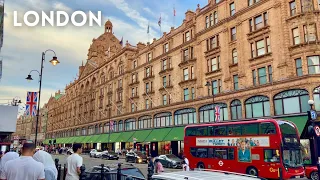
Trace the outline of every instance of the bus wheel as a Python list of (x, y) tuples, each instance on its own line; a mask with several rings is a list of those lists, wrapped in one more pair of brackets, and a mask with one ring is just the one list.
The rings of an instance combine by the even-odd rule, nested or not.
[(200, 161), (197, 165), (197, 168), (201, 169), (205, 169), (205, 165), (201, 162)]
[(254, 167), (248, 167), (247, 170), (247, 174), (254, 176), (258, 176), (258, 172), (256, 168)]

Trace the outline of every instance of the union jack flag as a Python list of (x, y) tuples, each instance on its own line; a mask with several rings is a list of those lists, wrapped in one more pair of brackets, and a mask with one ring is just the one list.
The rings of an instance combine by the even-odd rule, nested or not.
[(114, 128), (114, 122), (112, 121), (110, 121), (110, 130), (112, 130), (113, 132)]
[(221, 121), (220, 118), (220, 106), (215, 106), (215, 116), (216, 122), (220, 122)]
[(36, 116), (37, 112), (37, 108), (38, 96), (37, 98), (38, 93), (36, 92), (27, 92), (26, 107), (26, 115), (35, 116)]

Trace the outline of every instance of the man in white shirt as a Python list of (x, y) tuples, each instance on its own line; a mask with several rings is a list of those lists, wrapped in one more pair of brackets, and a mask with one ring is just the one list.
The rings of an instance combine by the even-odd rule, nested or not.
[(189, 162), (189, 160), (184, 156), (183, 155), (183, 159), (185, 163), (184, 166), (185, 166), (184, 169), (186, 171), (190, 171)]
[(12, 160), (8, 161), (5, 165), (2, 173), (0, 179), (5, 180), (44, 180), (45, 178), (44, 165), (41, 163), (34, 160), (32, 156), (34, 155), (35, 149), (35, 144), (31, 143), (25, 143), (23, 146), (22, 150), (22, 154), (19, 158)]
[(67, 158), (67, 171), (66, 180), (79, 180), (80, 176), (79, 178), (80, 172), (81, 174), (80, 167), (81, 167), (83, 163), (83, 159), (79, 154), (83, 153), (82, 152), (82, 144), (73, 144), (73, 151), (74, 153)]

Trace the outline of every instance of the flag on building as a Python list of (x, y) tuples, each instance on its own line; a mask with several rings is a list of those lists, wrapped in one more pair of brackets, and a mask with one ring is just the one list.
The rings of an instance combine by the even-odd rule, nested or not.
[(158, 24), (161, 28), (161, 15), (158, 22)]
[(26, 107), (26, 115), (35, 116), (37, 115), (37, 111), (38, 93), (36, 92), (27, 92)]
[(112, 121), (110, 121), (110, 130), (113, 131), (114, 129), (114, 122)]
[(220, 106), (215, 106), (215, 120), (216, 118), (215, 122), (220, 122), (221, 121), (220, 118)]
[(176, 16), (176, 11), (174, 7), (173, 12), (174, 16)]
[(2, 77), (2, 58), (0, 61), (0, 81)]
[(120, 42), (120, 45), (123, 46), (123, 36)]
[(149, 25), (149, 21), (148, 23), (147, 32), (149, 35), (150, 26)]

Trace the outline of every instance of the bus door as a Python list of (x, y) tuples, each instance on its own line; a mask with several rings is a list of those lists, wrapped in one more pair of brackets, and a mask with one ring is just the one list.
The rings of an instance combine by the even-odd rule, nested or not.
[(264, 149), (264, 159), (263, 159), (265, 163), (262, 165), (262, 169), (260, 169), (260, 176), (267, 178), (277, 178), (279, 175), (279, 168), (281, 164), (280, 163), (280, 157), (279, 150), (273, 149)]

